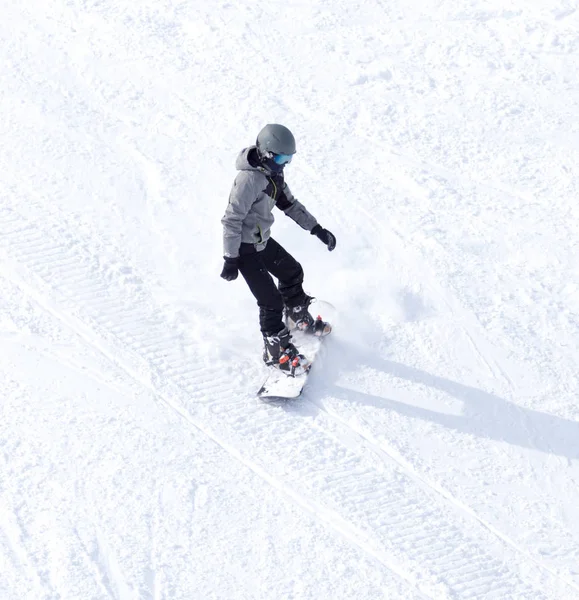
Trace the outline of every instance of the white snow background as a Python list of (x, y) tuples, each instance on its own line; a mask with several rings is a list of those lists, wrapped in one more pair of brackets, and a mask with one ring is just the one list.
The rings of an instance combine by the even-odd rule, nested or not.
[[(171, 599), (543, 599), (579, 599), (579, 15), (577, 0), (204, 0), (1, 0), (0, 40), (0, 600)], [(222, 266), (221, 219), (235, 173), (234, 158), (268, 122), (280, 122), (294, 130), (299, 150), (285, 174), (293, 192), (339, 241), (333, 253), (279, 212), (273, 235), (305, 266), (307, 291), (336, 305), (338, 319), (301, 399), (284, 405), (266, 405), (254, 397), (263, 375), (256, 303), (241, 279), (229, 284), (218, 277)]]

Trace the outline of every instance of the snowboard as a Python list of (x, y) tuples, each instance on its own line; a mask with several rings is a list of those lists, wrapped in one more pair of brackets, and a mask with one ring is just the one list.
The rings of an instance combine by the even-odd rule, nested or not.
[[(267, 373), (264, 381), (257, 394), (259, 398), (265, 401), (287, 400), (298, 398), (301, 394), (307, 382), (308, 377), (325, 340), (331, 333), (323, 337), (317, 337), (292, 328), (292, 341), (299, 351), (309, 359), (311, 363), (307, 371), (299, 376), (291, 376), (273, 367), (266, 367)], [(326, 302), (315, 299), (309, 306), (310, 313), (315, 318), (319, 313), (325, 321), (333, 325), (335, 310), (333, 306)]]

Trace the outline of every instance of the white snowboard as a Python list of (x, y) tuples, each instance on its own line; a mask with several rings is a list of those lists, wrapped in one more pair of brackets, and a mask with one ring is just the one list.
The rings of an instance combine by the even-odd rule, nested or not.
[[(267, 374), (265, 380), (257, 394), (259, 398), (268, 401), (285, 400), (299, 397), (306, 383), (314, 363), (326, 336), (318, 337), (306, 334), (300, 331), (292, 330), (292, 341), (302, 355), (311, 361), (310, 367), (306, 373), (295, 377), (289, 376), (275, 367), (267, 367)], [(332, 321), (335, 313), (334, 307), (329, 303), (315, 299), (310, 305), (309, 309), (314, 319), (319, 314), (326, 321), (333, 325)]]

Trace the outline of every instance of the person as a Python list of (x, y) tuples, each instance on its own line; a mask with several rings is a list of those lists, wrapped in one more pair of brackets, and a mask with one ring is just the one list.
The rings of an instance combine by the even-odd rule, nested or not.
[[(331, 326), (320, 318), (314, 319), (307, 308), (313, 299), (303, 291), (304, 272), (298, 261), (269, 235), (274, 219), (273, 208), (277, 207), (304, 229), (315, 235), (332, 251), (336, 245), (336, 237), (320, 225), (314, 217), (293, 195), (284, 179), (284, 169), (291, 161), (296, 152), (295, 138), (288, 128), (280, 124), (267, 124), (259, 133), (255, 144), (242, 150), (236, 160), (237, 172), (222, 221), (223, 229), (224, 265), (220, 276), (227, 281), (234, 281), (240, 272), (257, 301), (259, 308), (259, 320), (264, 342), (263, 362), (295, 376), (305, 372), (310, 363), (293, 344), (291, 333), (284, 319), (284, 310), (289, 325), (313, 335), (324, 336), (330, 332)], [(277, 288), (271, 275), (278, 280)]]

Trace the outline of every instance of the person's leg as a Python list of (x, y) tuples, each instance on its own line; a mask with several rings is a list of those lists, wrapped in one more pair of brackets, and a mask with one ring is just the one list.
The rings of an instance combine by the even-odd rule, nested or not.
[(295, 328), (317, 336), (327, 335), (331, 330), (331, 326), (320, 318), (314, 319), (309, 311), (309, 306), (313, 299), (304, 292), (303, 287), (304, 272), (298, 261), (294, 258), (278, 243), (270, 238), (264, 252), (264, 263), (269, 272), (278, 279), (278, 287), (285, 306), (287, 317), (287, 323), (290, 328)]
[(292, 256), (278, 243), (274, 239), (270, 238), (263, 253), (263, 259), (265, 266), (270, 273), (278, 279), (278, 288), (284, 303), (288, 307), (292, 307), (307, 304), (309, 299), (305, 293), (302, 286), (304, 277), (304, 272), (299, 262)]
[(268, 271), (264, 258), (267, 247), (263, 251), (257, 252), (252, 244), (242, 244), (240, 252), (239, 270), (257, 301), (259, 308), (260, 329), (263, 335), (275, 335), (285, 328), (283, 318), (284, 303), (281, 295)]
[(270, 248), (269, 254), (267, 250), (269, 243), (263, 251), (257, 252), (251, 244), (242, 244), (240, 252), (239, 270), (244, 278), (257, 301), (260, 313), (260, 327), (264, 340), (264, 353), (263, 357), (266, 364), (275, 366), (291, 375), (297, 375), (304, 372), (309, 363), (297, 350), (291, 342), (291, 335), (283, 320), (284, 303), (281, 294), (268, 271), (268, 255), (275, 255), (275, 247)]

